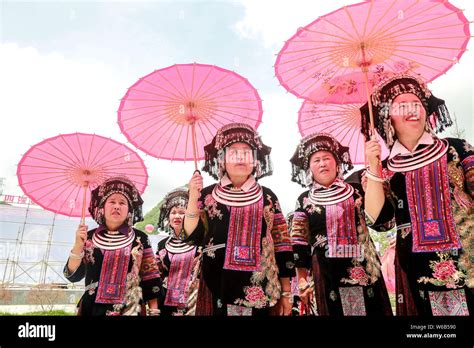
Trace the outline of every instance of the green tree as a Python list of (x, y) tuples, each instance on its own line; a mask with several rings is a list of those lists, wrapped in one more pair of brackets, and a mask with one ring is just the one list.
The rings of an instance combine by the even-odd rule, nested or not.
[[(146, 232), (145, 230), (145, 226), (149, 224), (153, 225), (154, 229), (150, 234), (158, 234), (157, 225), (160, 215), (160, 211), (161, 207), (164, 202), (165, 197), (163, 197), (161, 201), (154, 207), (151, 210), (145, 214), (144, 219), (143, 221), (136, 223), (134, 227), (138, 229)], [(188, 187), (187, 183), (184, 187)]]
[(148, 212), (144, 215), (144, 220), (135, 224), (135, 228), (146, 232), (145, 230), (145, 226), (149, 224), (153, 225), (154, 229), (150, 234), (158, 234), (157, 225), (160, 215), (160, 211), (161, 207), (164, 202), (163, 198), (159, 203)]

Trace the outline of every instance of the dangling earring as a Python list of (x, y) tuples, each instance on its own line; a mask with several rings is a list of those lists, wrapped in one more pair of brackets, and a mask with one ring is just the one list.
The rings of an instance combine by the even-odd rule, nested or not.
[(308, 168), (306, 172), (306, 176), (305, 178), (306, 182), (306, 186), (308, 186), (312, 184), (314, 180), (314, 177), (312, 172), (310, 168)]
[(129, 227), (133, 227), (133, 215), (129, 212), (127, 216), (128, 218), (128, 225)]
[(389, 146), (393, 145), (394, 142), (395, 130), (391, 122), (389, 120), (389, 125), (386, 133), (387, 135), (387, 145)]

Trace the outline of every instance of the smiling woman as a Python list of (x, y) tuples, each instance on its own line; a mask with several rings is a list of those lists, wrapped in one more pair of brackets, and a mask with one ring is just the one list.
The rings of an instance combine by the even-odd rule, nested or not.
[(148, 311), (150, 315), (158, 315), (158, 302), (161, 292), (161, 280), (153, 252), (147, 236), (144, 232), (133, 228), (133, 224), (143, 219), (141, 209), (143, 202), (134, 184), (126, 178), (117, 178), (108, 179), (92, 192), (89, 210), (95, 221), (99, 224), (98, 228), (88, 231), (86, 225), (79, 225), (76, 234), (76, 240), (64, 270), (65, 277), (72, 282), (77, 282), (85, 278), (86, 290), (78, 305), (78, 314), (98, 316), (109, 315), (138, 315), (145, 314), (145, 303), (148, 302)]
[[(366, 152), (372, 173), (383, 173), (383, 178), (368, 174), (367, 193), (367, 212), (372, 222), (387, 219), (386, 211), (381, 211), (386, 199), (380, 182), (385, 180), (391, 185), (387, 189), (390, 199), (395, 202), (395, 217), (397, 228), (395, 267), (396, 273), (397, 315), (443, 316), (447, 315), (458, 316), (472, 315), (474, 311), (474, 268), (472, 254), (474, 221), (473, 216), (474, 178), (474, 151), (472, 146), (463, 139), (451, 138), (439, 139), (436, 134), (452, 124), (444, 100), (435, 97), (423, 82), (417, 76), (399, 75), (381, 83), (374, 91), (371, 97), (374, 105), (376, 128), (390, 149), (389, 158), (381, 163), (385, 168), (381, 171), (379, 158), (370, 150)], [(362, 129), (369, 138), (367, 109), (363, 108), (363, 120)]]

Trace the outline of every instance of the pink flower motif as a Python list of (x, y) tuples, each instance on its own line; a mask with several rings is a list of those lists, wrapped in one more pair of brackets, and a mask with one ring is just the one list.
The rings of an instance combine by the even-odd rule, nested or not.
[(347, 89), (347, 94), (349, 95), (354, 93), (358, 91), (358, 87), (357, 86), (356, 81), (352, 80), (350, 80)]
[(266, 299), (266, 298), (265, 294), (262, 288), (258, 286), (251, 286), (253, 287), (248, 287), (246, 290), (246, 300), (251, 304), (261, 303), (265, 303)]
[(211, 194), (207, 194), (205, 198), (204, 203), (206, 206), (211, 206), (215, 204), (215, 199), (213, 198)]
[(85, 261), (86, 263), (93, 264), (95, 263), (95, 259), (93, 255), (94, 249), (94, 245), (92, 241), (93, 240), (87, 239), (84, 245), (84, 249), (85, 257), (84, 255)]
[(367, 282), (368, 278), (364, 268), (360, 266), (357, 266), (350, 269), (350, 278), (356, 281), (360, 284), (363, 284)]
[(312, 214), (317, 211), (318, 213), (319, 211), (319, 207), (317, 207), (311, 203), (308, 197), (304, 197), (303, 200), (303, 207), (307, 212), (308, 214)]
[(438, 263), (434, 266), (434, 271), (433, 276), (437, 279), (444, 281), (447, 280), (456, 274), (457, 271), (455, 266), (453, 260), (445, 260), (447, 261), (442, 261)]
[(89, 249), (93, 248), (93, 244), (92, 240), (88, 239), (87, 239), (85, 243), (85, 249)]

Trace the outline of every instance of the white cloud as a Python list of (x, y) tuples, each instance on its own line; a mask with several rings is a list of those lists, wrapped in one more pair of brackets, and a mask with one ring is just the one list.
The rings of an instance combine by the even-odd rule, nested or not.
[[(0, 176), (6, 178), (4, 194), (23, 195), (16, 178), (16, 165), (20, 160), (22, 155), (33, 145), (47, 138), (62, 134), (78, 132), (93, 133), (112, 138), (123, 143), (128, 142), (121, 133), (117, 123), (116, 111), (127, 87), (133, 83), (136, 77), (130, 79), (100, 62), (83, 62), (66, 59), (60, 54), (41, 55), (34, 47), (23, 48), (15, 44), (0, 44), (0, 113), (2, 117), (2, 135), (0, 139), (0, 148), (2, 148), (2, 159), (0, 163)], [(146, 211), (159, 202), (166, 192), (173, 188), (187, 183), (193, 172), (193, 164), (160, 160), (139, 152), (149, 171), (149, 185), (144, 196)]]
[(106, 65), (99, 63), (82, 63), (66, 59), (60, 54), (41, 55), (36, 49), (29, 47), (23, 48), (13, 44), (1, 44), (0, 49), (0, 74), (2, 78), (0, 84), (2, 127), (1, 148), (10, 150), (2, 152), (1, 173), (8, 176), (5, 191), (13, 193), (15, 184), (10, 178), (16, 171), (15, 165), (30, 146), (46, 138), (61, 134), (76, 132), (95, 133), (116, 138), (120, 136), (118, 128), (113, 124), (116, 118), (115, 110), (118, 106), (120, 93), (124, 93), (122, 85)]
[(293, 0), (295, 1), (282, 0), (268, 1), (242, 0), (241, 2), (245, 9), (245, 16), (241, 21), (237, 22), (235, 28), (238, 34), (244, 38), (261, 39), (265, 47), (279, 48), (283, 45), (285, 40), (289, 39), (296, 32), (299, 27), (305, 26), (313, 21), (318, 17), (337, 9), (342, 6), (347, 5), (354, 2), (346, 0), (316, 1), (312, 0)]

